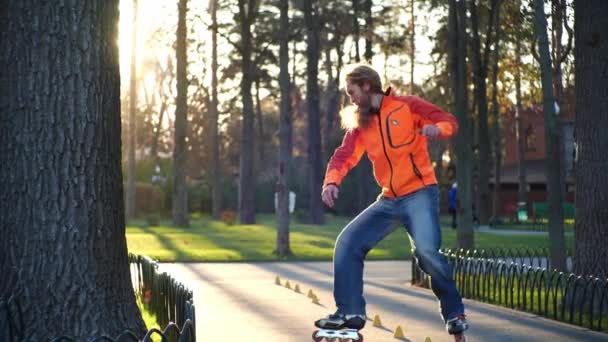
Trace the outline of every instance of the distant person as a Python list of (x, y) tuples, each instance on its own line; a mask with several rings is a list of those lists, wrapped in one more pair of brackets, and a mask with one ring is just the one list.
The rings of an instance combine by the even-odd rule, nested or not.
[(345, 72), (346, 91), (354, 106), (341, 112), (342, 125), (347, 129), (341, 146), (337, 148), (329, 161), (322, 189), (322, 200), (329, 207), (333, 207), (338, 195), (340, 183), (351, 168), (355, 166), (365, 152), (372, 163), (374, 177), (383, 190), (378, 199), (350, 222), (339, 235), (335, 244), (334, 259), (334, 296), (337, 312), (315, 322), (316, 326), (324, 329), (363, 328), (366, 321), (366, 304), (363, 294), (363, 265), (366, 254), (378, 243), (396, 228), (395, 221), (399, 220), (406, 229), (415, 247), (415, 257), (420, 267), (432, 277), (431, 286), (439, 301), (441, 314), (449, 333), (458, 335), (467, 329), (463, 303), (452, 276), (452, 271), (445, 257), (439, 253), (441, 234), (438, 211), (439, 190), (427, 147), (427, 140), (446, 139), (454, 135), (459, 127), (453, 115), (422, 99), (414, 96), (396, 96), (391, 88), (383, 92), (379, 74), (367, 65), (358, 65)]
[(455, 181), (448, 192), (448, 210), (452, 218), (452, 223), (451, 225), (453, 229), (457, 229), (457, 184)]

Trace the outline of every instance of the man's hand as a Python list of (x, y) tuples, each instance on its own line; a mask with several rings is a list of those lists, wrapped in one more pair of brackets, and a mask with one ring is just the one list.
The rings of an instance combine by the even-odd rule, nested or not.
[(338, 198), (339, 188), (334, 184), (329, 184), (325, 186), (324, 185), (322, 192), (322, 200), (328, 207), (333, 208), (334, 204), (334, 200)]
[(436, 125), (432, 124), (427, 124), (422, 127), (422, 128), (420, 132), (421, 135), (425, 136), (430, 140), (435, 140), (439, 138), (440, 132), (439, 128)]

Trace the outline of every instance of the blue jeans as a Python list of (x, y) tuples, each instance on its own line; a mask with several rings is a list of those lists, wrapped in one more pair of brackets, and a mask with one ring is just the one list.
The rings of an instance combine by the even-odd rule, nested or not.
[(438, 213), (438, 201), (439, 191), (437, 186), (429, 186), (406, 196), (395, 198), (380, 198), (351, 221), (338, 236), (334, 252), (334, 296), (338, 312), (345, 314), (365, 314), (365, 300), (363, 296), (363, 264), (366, 254), (380, 241), (397, 228), (397, 222), (402, 223), (406, 228), (415, 251), (415, 256), (421, 268), (432, 277), (431, 288), (439, 300), (440, 311), (444, 321), (464, 313), (464, 307), (452, 276), (451, 269), (445, 257), (439, 253), (441, 236)]

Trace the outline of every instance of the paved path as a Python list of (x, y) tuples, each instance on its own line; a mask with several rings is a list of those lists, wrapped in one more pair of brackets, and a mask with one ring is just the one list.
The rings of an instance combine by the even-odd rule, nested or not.
[[(193, 290), (197, 314), (197, 333), (199, 341), (220, 341), (224, 342), (241, 341), (312, 341), (310, 337), (314, 329), (313, 321), (335, 310), (332, 294), (332, 264), (325, 262), (278, 262), (274, 263), (214, 263), (162, 264), (160, 270), (168, 272)], [(422, 342), (429, 336), (432, 342), (453, 341), (445, 332), (437, 310), (437, 304), (431, 291), (407, 285), (410, 275), (410, 261), (371, 261), (366, 263), (365, 276), (365, 291), (368, 304), (368, 316), (379, 315), (385, 328), (373, 328), (371, 320), (362, 332), (367, 342), (400, 341), (393, 337), (396, 326), (401, 325), (406, 338), (401, 341)], [(608, 341), (608, 335), (537, 317), (533, 315), (466, 300), (464, 301), (471, 326), (467, 335), (467, 341), (498, 341)], [(288, 279), (293, 287), (297, 283), (304, 294), (300, 294), (274, 283), (276, 274), (284, 281)], [(314, 304), (305, 295), (310, 288), (320, 297), (320, 304)]]

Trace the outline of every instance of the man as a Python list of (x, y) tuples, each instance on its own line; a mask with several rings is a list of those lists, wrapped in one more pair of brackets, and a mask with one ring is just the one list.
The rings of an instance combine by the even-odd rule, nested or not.
[(452, 229), (456, 229), (457, 227), (457, 184), (455, 181), (448, 192), (448, 210), (452, 218), (452, 224), (451, 222)]
[(322, 191), (322, 201), (331, 208), (338, 197), (340, 183), (349, 170), (356, 165), (365, 151), (372, 163), (374, 175), (382, 190), (378, 199), (348, 224), (339, 235), (335, 244), (334, 259), (334, 296), (337, 312), (315, 322), (316, 327), (328, 329), (352, 328), (361, 330), (366, 322), (365, 300), (363, 296), (363, 262), (366, 255), (373, 247), (396, 228), (394, 223), (397, 219), (405, 226), (415, 250), (415, 257), (420, 266), (432, 279), (432, 289), (439, 300), (441, 314), (449, 334), (460, 334), (467, 328), (461, 296), (458, 292), (447, 260), (439, 252), (441, 238), (438, 211), (438, 191), (436, 179), (427, 149), (427, 139), (448, 138), (456, 133), (458, 126), (454, 116), (415, 96), (398, 97), (389, 89), (383, 93), (379, 74), (367, 65), (357, 65), (345, 74), (346, 91), (355, 107), (341, 112), (342, 123), (347, 130), (342, 143), (335, 151), (328, 164)]

